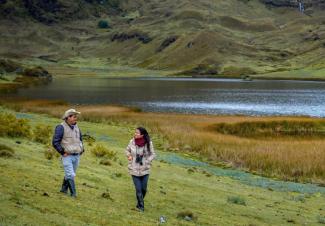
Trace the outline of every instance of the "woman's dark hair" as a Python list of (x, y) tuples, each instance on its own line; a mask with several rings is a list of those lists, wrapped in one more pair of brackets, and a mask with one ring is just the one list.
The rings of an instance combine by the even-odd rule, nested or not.
[(138, 127), (137, 130), (139, 130), (141, 135), (143, 135), (144, 140), (145, 139), (147, 147), (148, 152), (150, 152), (150, 137), (146, 129), (142, 127)]

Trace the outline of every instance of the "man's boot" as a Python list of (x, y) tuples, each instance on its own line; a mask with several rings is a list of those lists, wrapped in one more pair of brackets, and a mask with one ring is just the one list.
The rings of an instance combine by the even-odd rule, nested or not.
[(71, 197), (76, 197), (77, 193), (76, 195), (76, 191), (74, 179), (69, 179), (67, 180), (69, 189), (70, 189)]
[(64, 177), (62, 185), (60, 192), (63, 193), (67, 194), (68, 190), (68, 182)]

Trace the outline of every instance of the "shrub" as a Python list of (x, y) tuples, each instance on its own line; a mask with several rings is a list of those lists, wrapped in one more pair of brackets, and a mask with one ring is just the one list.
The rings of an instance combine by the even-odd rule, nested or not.
[(11, 148), (5, 145), (1, 144), (0, 145), (0, 157), (13, 157), (14, 155), (14, 150)]
[(115, 161), (116, 159), (116, 152), (109, 149), (102, 144), (97, 144), (92, 148), (90, 149), (91, 153), (97, 157), (102, 158), (100, 157), (105, 157), (107, 158)]
[(108, 21), (104, 20), (100, 20), (98, 23), (98, 28), (99, 28), (103, 29), (110, 28)]
[(31, 133), (30, 126), (27, 119), (17, 119), (15, 115), (8, 113), (0, 113), (0, 136), (19, 137), (30, 137)]
[(246, 206), (246, 202), (244, 198), (237, 196), (231, 196), (227, 198), (228, 203), (239, 204), (237, 205), (242, 205)]
[(33, 131), (33, 137), (35, 141), (43, 144), (47, 144), (50, 143), (50, 139), (52, 131), (50, 126), (46, 125), (44, 125), (40, 124), (36, 126)]

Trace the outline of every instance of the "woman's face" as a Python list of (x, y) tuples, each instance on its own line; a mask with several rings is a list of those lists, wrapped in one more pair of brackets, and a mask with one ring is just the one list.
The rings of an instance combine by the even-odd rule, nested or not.
[(143, 136), (140, 131), (141, 130), (136, 129), (135, 131), (134, 138), (138, 139), (143, 137)]

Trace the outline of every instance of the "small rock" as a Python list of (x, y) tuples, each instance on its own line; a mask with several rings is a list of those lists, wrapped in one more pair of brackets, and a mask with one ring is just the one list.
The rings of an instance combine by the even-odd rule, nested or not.
[(188, 216), (186, 216), (185, 215), (184, 220), (188, 221), (192, 221), (192, 218)]
[(167, 222), (167, 220), (165, 216), (160, 216), (159, 219), (159, 223), (162, 224)]
[(43, 196), (49, 197), (49, 194), (45, 192), (44, 191)]
[(294, 223), (296, 222), (292, 219), (288, 219), (287, 222), (290, 223)]

